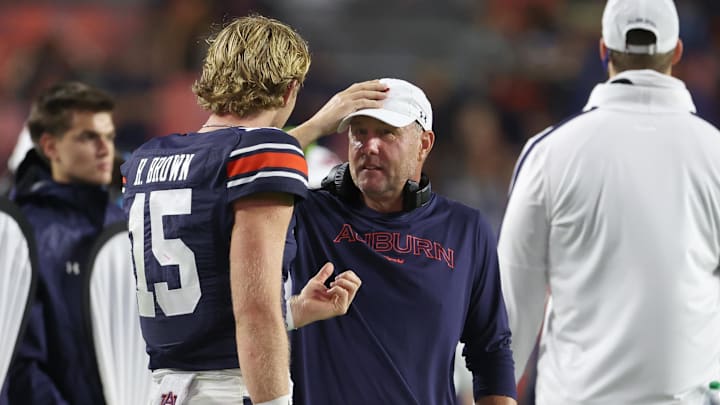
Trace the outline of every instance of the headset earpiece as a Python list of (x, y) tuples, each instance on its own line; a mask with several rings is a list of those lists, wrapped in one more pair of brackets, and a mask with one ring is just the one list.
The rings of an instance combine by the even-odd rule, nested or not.
[(328, 191), (332, 194), (337, 196), (347, 201), (351, 201), (359, 192), (359, 191), (352, 180), (349, 169), (349, 162), (344, 162), (333, 167), (325, 178), (321, 181), (321, 188)]
[[(328, 174), (321, 182), (321, 188), (349, 203), (356, 203), (360, 194), (359, 190), (353, 181), (349, 169), (349, 163), (345, 162), (332, 168)], [(419, 183), (408, 179), (403, 188), (403, 211), (410, 211), (426, 204), (429, 200), (431, 196), (431, 185), (428, 177), (423, 172)]]
[(429, 179), (423, 172), (419, 183), (412, 180), (407, 180), (403, 189), (403, 211), (410, 211), (426, 204), (429, 200), (431, 196), (431, 187)]

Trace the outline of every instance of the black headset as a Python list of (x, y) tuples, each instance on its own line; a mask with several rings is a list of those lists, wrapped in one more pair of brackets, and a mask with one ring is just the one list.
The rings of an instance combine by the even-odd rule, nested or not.
[[(325, 178), (321, 181), (321, 188), (327, 191), (345, 201), (353, 203), (359, 201), (360, 191), (355, 184), (351, 176), (349, 169), (349, 162), (344, 162), (333, 167)], [(426, 174), (422, 173), (419, 183), (408, 179), (403, 188), (403, 211), (410, 211), (425, 205), (430, 200), (431, 194), (431, 185), (429, 179)]]

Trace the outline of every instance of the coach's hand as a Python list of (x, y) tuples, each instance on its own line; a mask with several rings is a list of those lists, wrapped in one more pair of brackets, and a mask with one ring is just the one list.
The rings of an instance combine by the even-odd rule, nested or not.
[(360, 278), (351, 270), (347, 270), (337, 276), (330, 284), (330, 288), (325, 287), (325, 281), (333, 274), (334, 265), (328, 261), (318, 272), (314, 277), (310, 279), (299, 295), (291, 296), (290, 301), (290, 308), (292, 312), (294, 327), (298, 328), (313, 322), (346, 314), (361, 284)]
[(307, 121), (295, 128), (289, 131), (299, 142), (303, 148), (322, 136), (335, 133), (341, 120), (351, 113), (361, 109), (370, 108), (380, 108), (385, 97), (388, 86), (376, 80), (372, 80), (354, 84), (333, 96), (317, 113)]

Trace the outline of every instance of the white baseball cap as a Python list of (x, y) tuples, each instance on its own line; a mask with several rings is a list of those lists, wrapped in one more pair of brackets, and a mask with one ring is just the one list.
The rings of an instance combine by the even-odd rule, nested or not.
[[(673, 0), (609, 0), (606, 5), (602, 20), (602, 34), (604, 42), (609, 49), (620, 52), (638, 54), (645, 54), (666, 53), (671, 51), (676, 47), (679, 36), (679, 20), (677, 11)], [(656, 38), (656, 43), (651, 45), (634, 45), (626, 43), (626, 36), (629, 31), (634, 29), (640, 29), (652, 32)]]
[(345, 117), (340, 123), (338, 127), (338, 132), (344, 131), (349, 125), (351, 118), (358, 116), (368, 116), (379, 120), (387, 124), (397, 128), (404, 127), (416, 121), (421, 125), (424, 130), (431, 130), (433, 121), (431, 104), (423, 91), (416, 86), (404, 80), (391, 78), (384, 78), (379, 81), (386, 84), (388, 88), (387, 98), (383, 102), (382, 108), (374, 109), (363, 109), (352, 113)]

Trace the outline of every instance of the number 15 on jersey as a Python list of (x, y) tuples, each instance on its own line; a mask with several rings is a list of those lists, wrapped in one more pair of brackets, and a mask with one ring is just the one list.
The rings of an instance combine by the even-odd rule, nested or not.
[[(166, 239), (162, 220), (164, 216), (191, 215), (192, 188), (161, 190), (135, 194), (129, 213), (129, 221), (128, 226), (132, 244), (132, 255), (136, 273), (138, 306), (140, 317), (156, 317), (155, 300), (165, 316), (188, 315), (194, 311), (202, 295), (194, 252), (179, 238)], [(180, 288), (169, 289), (167, 279), (168, 271), (161, 271), (160, 266), (177, 266), (180, 283)], [(149, 205), (151, 257), (145, 258), (145, 210), (146, 200)], [(152, 280), (160, 280), (153, 283), (154, 293), (148, 289), (146, 269), (157, 269)]]

